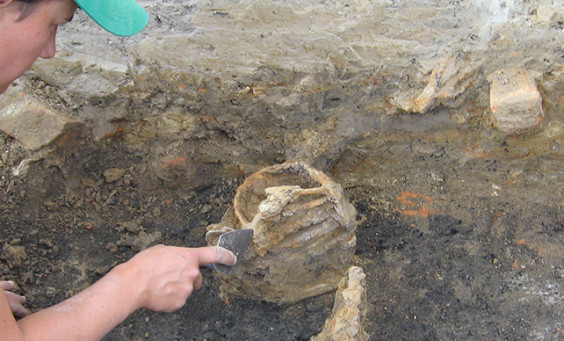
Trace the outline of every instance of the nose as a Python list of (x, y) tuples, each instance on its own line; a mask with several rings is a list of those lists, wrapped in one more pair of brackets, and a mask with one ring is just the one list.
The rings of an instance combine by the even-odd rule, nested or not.
[(56, 52), (56, 39), (57, 27), (56, 27), (50, 32), (49, 36), (45, 45), (41, 51), (39, 57), (47, 59), (54, 57)]

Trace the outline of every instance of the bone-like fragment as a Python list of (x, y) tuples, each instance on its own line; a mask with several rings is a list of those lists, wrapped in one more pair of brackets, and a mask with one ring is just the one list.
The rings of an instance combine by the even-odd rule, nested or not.
[(249, 177), (238, 189), (234, 199), (233, 209), (226, 213), (221, 223), (208, 226), (207, 240), (210, 245), (216, 244), (220, 231), (226, 231), (225, 225), (237, 229), (254, 229), (254, 234), (252, 242), (234, 277), (220, 275), (222, 282), (221, 289), (223, 296), (237, 296), (267, 301), (282, 304), (295, 302), (333, 290), (352, 264), (356, 245), (356, 209), (345, 199), (342, 187), (322, 172), (302, 162), (290, 162), (263, 169)]

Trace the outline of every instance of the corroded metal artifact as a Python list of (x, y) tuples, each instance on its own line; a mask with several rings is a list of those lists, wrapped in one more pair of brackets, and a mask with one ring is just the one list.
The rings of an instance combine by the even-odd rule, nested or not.
[(221, 290), (223, 296), (236, 296), (262, 300), (282, 304), (295, 302), (333, 290), (352, 264), (356, 245), (356, 209), (345, 199), (342, 187), (320, 171), (302, 162), (290, 162), (263, 169), (247, 178), (238, 189), (234, 199), (233, 209), (227, 212), (220, 223), (208, 226), (207, 240), (210, 245), (215, 244), (222, 233), (237, 229), (253, 229), (254, 233), (251, 245), (243, 261), (233, 276), (220, 276), (222, 281)]

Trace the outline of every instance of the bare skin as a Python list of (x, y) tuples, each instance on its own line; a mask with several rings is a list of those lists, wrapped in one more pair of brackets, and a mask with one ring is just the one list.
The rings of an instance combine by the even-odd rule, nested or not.
[(155, 311), (170, 312), (180, 309), (194, 290), (198, 290), (202, 285), (202, 276), (199, 270), (200, 265), (215, 263), (233, 265), (237, 262), (235, 256), (228, 250), (218, 247), (187, 248), (158, 245), (142, 251), (127, 262), (117, 266), (97, 282), (78, 294), (56, 305), (27, 316), (16, 322), (12, 314), (5, 295), (0, 293), (0, 340), (18, 341), (23, 340), (98, 340), (138, 309), (145, 308)]
[[(14, 282), (0, 281), (0, 341), (41, 340), (98, 340), (136, 310), (144, 308), (156, 311), (171, 312), (182, 308), (190, 295), (202, 286), (202, 275), (199, 269), (200, 265), (216, 263), (231, 265), (236, 264), (236, 256), (228, 250), (218, 247), (188, 248), (158, 245), (139, 253), (130, 260), (116, 267), (100, 280), (78, 294), (56, 305), (28, 315), (24, 306), (26, 298), (9, 291), (14, 289)], [(55, 54), (55, 41), (57, 28), (71, 19), (77, 7), (73, 0), (53, 0), (38, 2), (28, 16), (21, 20), (21, 4), (13, 0), (0, 0), (0, 94), (38, 58), (52, 58)], [(16, 321), (15, 316), (24, 317)]]
[(68, 22), (72, 17), (77, 7), (72, 0), (63, 0), (45, 1), (37, 5), (31, 14), (23, 20), (19, 20), (21, 16), (21, 3), (11, 0), (0, 0), (0, 93), (4, 92), (11, 82), (23, 74), (33, 63), (38, 58), (52, 58), (56, 53), (55, 40), (58, 26)]
[(0, 289), (4, 290), (5, 295), (10, 308), (15, 316), (19, 318), (25, 317), (28, 313), (24, 305), (26, 302), (25, 296), (18, 295), (10, 291), (15, 288), (15, 283), (12, 281), (0, 281)]

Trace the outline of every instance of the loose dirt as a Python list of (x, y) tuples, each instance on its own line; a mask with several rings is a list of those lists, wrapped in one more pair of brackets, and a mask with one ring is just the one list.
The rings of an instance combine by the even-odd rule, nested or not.
[[(524, 137), (505, 137), (486, 129), (443, 124), (452, 113), (440, 111), (424, 116), (398, 116), (383, 130), (369, 134), (347, 147), (326, 172), (342, 185), (359, 213), (356, 260), (366, 273), (369, 308), (367, 327), (372, 340), (505, 339), (560, 339), (562, 332), (561, 318), (564, 308), (561, 292), (564, 274), (561, 247), (564, 237), (563, 162), (564, 154), (560, 140), (536, 132)], [(97, 280), (113, 266), (130, 258), (137, 250), (155, 243), (189, 246), (204, 245), (205, 226), (219, 221), (231, 204), (237, 186), (245, 179), (245, 174), (219, 179), (204, 187), (185, 191), (164, 186), (148, 190), (144, 183), (150, 174), (140, 155), (117, 138), (54, 153), (48, 158), (30, 164), (25, 176), (15, 177), (12, 172), (23, 154), (9, 137), (2, 135), (3, 162), (0, 197), (0, 238), (3, 242), (2, 278), (15, 279), (32, 312), (60, 301)], [(333, 292), (284, 307), (241, 299), (225, 301), (218, 297), (218, 282), (211, 272), (204, 272), (204, 288), (190, 297), (185, 307), (171, 315), (140, 310), (109, 334), (105, 340), (306, 340), (319, 333), (332, 308)], [(112, 179), (110, 168), (123, 176)]]

